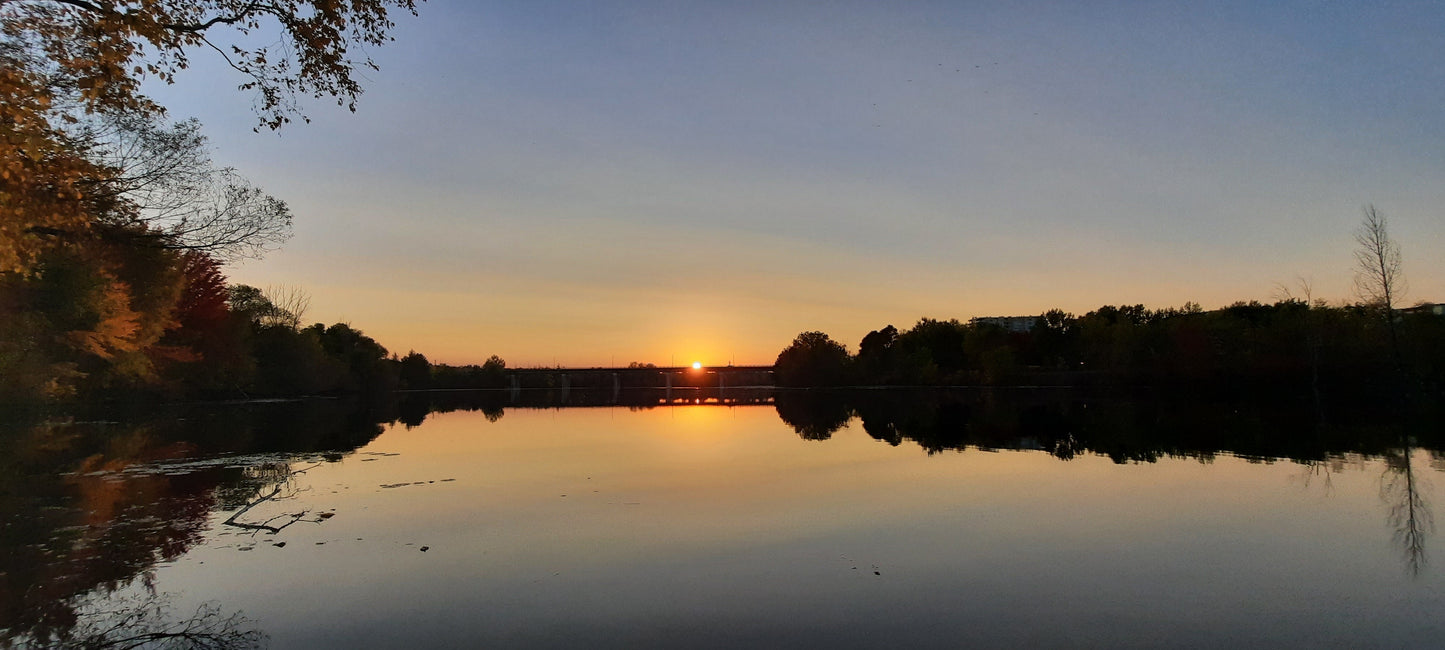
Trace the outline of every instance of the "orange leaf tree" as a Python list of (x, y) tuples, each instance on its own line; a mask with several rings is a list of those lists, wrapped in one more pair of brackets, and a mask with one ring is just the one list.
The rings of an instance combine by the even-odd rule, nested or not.
[(164, 110), (140, 91), (147, 77), (171, 83), (196, 50), (214, 52), (245, 77), (240, 89), (253, 92), (260, 127), (276, 129), (302, 115), (297, 97), (330, 97), (352, 110), (362, 89), (354, 74), (358, 68), (376, 68), (371, 59), (354, 53), (389, 41), (394, 11), (415, 12), (416, 0), (4, 0), (0, 2), (0, 272), (29, 273), (44, 248), (58, 232), (75, 232), (89, 226), (97, 208), (83, 190), (104, 182), (117, 172), (84, 156), (84, 143), (77, 143), (66, 128), (85, 115), (116, 113), (160, 114)]

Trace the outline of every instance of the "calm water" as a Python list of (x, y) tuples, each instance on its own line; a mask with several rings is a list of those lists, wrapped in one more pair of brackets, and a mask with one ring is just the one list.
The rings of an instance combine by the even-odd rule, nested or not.
[(1307, 646), (1439, 647), (1445, 637), (1445, 594), (1432, 515), (1445, 498), (1444, 463), (1419, 425), (1321, 421), (1307, 413), (1211, 405), (1008, 394), (831, 398), (803, 394), (771, 404), (521, 409), (443, 396), (370, 411), (339, 403), (262, 405), (170, 414), (148, 420), (18, 427), (4, 435), (0, 637), (12, 644), (189, 629), (277, 647), (684, 646)]

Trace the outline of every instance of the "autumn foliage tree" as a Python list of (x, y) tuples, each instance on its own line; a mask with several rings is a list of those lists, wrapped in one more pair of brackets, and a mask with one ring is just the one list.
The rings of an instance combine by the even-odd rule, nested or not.
[(200, 334), (218, 329), (229, 317), (227, 302), (228, 296), (226, 279), (217, 260), (203, 253), (190, 251), (182, 255), (182, 271), (186, 282), (177, 306), (177, 319), (182, 329)]
[(249, 185), (232, 170), (212, 165), (195, 121), (169, 123), (163, 108), (141, 92), (146, 82), (173, 83), (197, 53), (219, 57), (240, 74), (239, 89), (252, 95), (259, 128), (275, 129), (303, 115), (300, 98), (331, 98), (352, 111), (362, 90), (356, 70), (376, 68), (364, 50), (388, 42), (394, 12), (415, 13), (416, 0), (274, 0), (0, 0), (0, 310), (0, 396), (61, 395), (81, 387), (152, 381), (159, 365), (191, 362), (204, 355), (205, 331), (217, 332), (238, 322), (219, 300), (220, 261), (257, 255), (279, 244), (289, 234), (290, 214), (284, 203)]
[[(160, 116), (164, 109), (140, 91), (147, 78), (171, 84), (197, 50), (217, 54), (242, 75), (241, 90), (252, 92), (260, 127), (278, 128), (301, 114), (297, 96), (331, 97), (352, 110), (362, 89), (355, 77), (357, 68), (376, 68), (370, 59), (353, 53), (390, 41), (391, 11), (415, 12), (415, 0), (360, 0), (353, 2), (282, 0), (261, 3), (238, 0), (11, 0), (0, 4), (0, 271), (29, 273), (54, 232), (77, 232), (89, 226), (105, 193), (86, 190), (117, 181), (119, 171), (85, 155), (88, 144), (75, 128), (86, 117), (112, 115)], [(274, 45), (250, 46), (251, 41), (270, 42)]]

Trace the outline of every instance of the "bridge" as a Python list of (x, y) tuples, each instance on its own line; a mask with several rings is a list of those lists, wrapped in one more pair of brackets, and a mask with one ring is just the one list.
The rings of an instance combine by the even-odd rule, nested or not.
[[(662, 404), (728, 404), (770, 402), (771, 389), (775, 384), (773, 366), (725, 366), (694, 368), (690, 366), (669, 367), (581, 368), (521, 368), (507, 370), (508, 386), (515, 402), (522, 391), (548, 391), (566, 403), (572, 391), (591, 393), (590, 401), (600, 394), (603, 400), (614, 402), (635, 400), (638, 393), (645, 393), (647, 402)], [(628, 400), (622, 399), (625, 392)]]
[(579, 389), (684, 388), (770, 387), (775, 385), (773, 366), (725, 366), (694, 368), (690, 366), (672, 367), (578, 368), (527, 368), (509, 369), (507, 373), (510, 389), (553, 389), (566, 387)]

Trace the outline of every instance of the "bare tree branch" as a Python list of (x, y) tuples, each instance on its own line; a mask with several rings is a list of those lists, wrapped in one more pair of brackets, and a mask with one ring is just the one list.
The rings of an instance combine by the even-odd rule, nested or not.
[(121, 226), (144, 226), (126, 230), (131, 238), (149, 240), (147, 244), (166, 248), (203, 251), (222, 260), (262, 256), (289, 238), (292, 218), (287, 204), (255, 187), (232, 169), (214, 167), (198, 121), (190, 120), (164, 125), (151, 116), (137, 113), (113, 113), (83, 121), (72, 127), (69, 138), (83, 147), (87, 157), (115, 172), (112, 176), (89, 184), (88, 191), (99, 200), (130, 208), (110, 211), (112, 221), (119, 219)]
[(1363, 221), (1355, 233), (1355, 240), (1358, 246), (1355, 255), (1357, 266), (1355, 280), (1356, 290), (1367, 303), (1391, 313), (1407, 291), (1399, 246), (1389, 236), (1385, 216), (1372, 205), (1366, 205)]
[[(306, 519), (309, 511), (302, 511), (298, 513), (288, 513), (272, 517), (260, 523), (253, 523), (238, 521), (240, 517), (261, 504), (286, 499), (292, 498), (296, 495), (292, 492), (282, 496), (282, 490), (290, 488), (292, 478), (320, 465), (319, 463), (296, 471), (290, 472), (285, 481), (274, 486), (270, 492), (253, 498), (221, 523), (226, 525), (253, 531), (264, 531), (274, 535), (288, 527), (300, 521), (306, 521), (312, 523), (320, 523), (325, 518)], [(275, 520), (290, 518), (287, 522), (278, 526), (271, 525)]]

